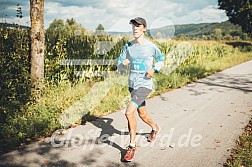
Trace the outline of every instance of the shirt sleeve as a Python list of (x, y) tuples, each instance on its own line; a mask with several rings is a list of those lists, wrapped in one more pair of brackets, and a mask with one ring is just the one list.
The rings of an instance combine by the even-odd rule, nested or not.
[(118, 59), (118, 66), (120, 64), (126, 59), (127, 55), (127, 43), (123, 48), (121, 53)]
[(119, 71), (124, 70), (125, 70), (125, 68), (123, 64), (121, 64), (126, 58), (128, 53), (127, 52), (128, 45), (127, 44), (125, 45), (124, 46), (119, 57), (117, 61), (117, 68)]
[(154, 69), (156, 73), (163, 67), (164, 63), (164, 57), (160, 50), (156, 45), (154, 48), (154, 58), (156, 63), (154, 65)]

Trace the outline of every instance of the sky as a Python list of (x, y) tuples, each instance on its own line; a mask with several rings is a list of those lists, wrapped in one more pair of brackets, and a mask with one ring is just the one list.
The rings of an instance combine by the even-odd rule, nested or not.
[[(222, 22), (228, 20), (228, 18), (223, 10), (218, 10), (218, 0), (177, 0), (175, 1), (169, 0), (99, 0), (45, 0), (45, 11), (44, 15), (45, 23), (45, 28), (48, 28), (51, 22), (55, 19), (62, 19), (64, 20), (73, 18), (77, 22), (87, 29), (94, 30), (100, 23), (108, 31), (116, 31), (121, 32), (130, 31), (131, 27), (129, 24), (129, 20), (136, 17), (141, 17), (145, 18), (149, 29), (171, 25), (195, 23), (201, 23)], [(1, 22), (13, 23), (23, 25), (30, 25), (29, 10), (29, 0), (0, 0), (0, 10)], [(16, 18), (16, 13), (18, 3), (22, 10), (23, 18)]]

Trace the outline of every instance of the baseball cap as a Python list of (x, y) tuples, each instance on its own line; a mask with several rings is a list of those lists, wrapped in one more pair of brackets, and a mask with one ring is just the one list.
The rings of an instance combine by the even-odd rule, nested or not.
[(130, 24), (134, 24), (135, 26), (144, 25), (144, 27), (147, 27), (147, 24), (145, 19), (140, 17), (136, 17), (136, 18), (130, 20)]

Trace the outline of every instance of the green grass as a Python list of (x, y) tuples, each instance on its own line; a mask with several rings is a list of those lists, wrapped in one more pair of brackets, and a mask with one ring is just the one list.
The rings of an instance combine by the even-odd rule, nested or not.
[(235, 148), (231, 150), (231, 154), (227, 161), (224, 165), (226, 167), (248, 167), (252, 166), (252, 119), (251, 119), (248, 125), (245, 127), (244, 132), (239, 138), (236, 142), (236, 146)]
[(219, 58), (212, 59), (214, 58), (204, 60), (204, 62), (197, 64), (188, 65), (183, 67), (179, 67), (176, 71), (167, 76), (168, 75), (164, 75), (160, 74), (156, 76), (155, 77), (155, 78), (158, 82), (158, 88), (153, 95), (154, 96), (168, 91), (174, 89), (178, 88), (185, 85), (189, 83), (208, 76), (215, 73), (226, 69), (242, 63), (252, 59), (252, 54), (250, 53), (242, 53), (238, 52), (237, 54), (233, 54)]
[(0, 140), (1, 148), (0, 152), (4, 152), (26, 143), (39, 139), (41, 137), (50, 135), (55, 129), (63, 127), (58, 123), (58, 117), (62, 111), (70, 106), (88, 92), (91, 87), (93, 83), (91, 82), (79, 83), (73, 86), (69, 81), (65, 81), (55, 85), (47, 85), (44, 91), (43, 97), (36, 103), (31, 102), (22, 107), (20, 111), (13, 116), (9, 117), (7, 124), (3, 127), (0, 135), (4, 138)]

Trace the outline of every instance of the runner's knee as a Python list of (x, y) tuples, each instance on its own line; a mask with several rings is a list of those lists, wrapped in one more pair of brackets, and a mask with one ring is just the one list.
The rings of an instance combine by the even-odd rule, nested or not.
[(147, 115), (144, 111), (144, 113), (138, 112), (139, 116), (139, 117), (143, 119), (147, 117)]
[(134, 116), (134, 112), (126, 112), (125, 115), (128, 119), (135, 117)]

